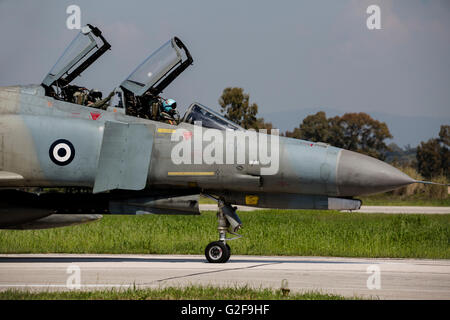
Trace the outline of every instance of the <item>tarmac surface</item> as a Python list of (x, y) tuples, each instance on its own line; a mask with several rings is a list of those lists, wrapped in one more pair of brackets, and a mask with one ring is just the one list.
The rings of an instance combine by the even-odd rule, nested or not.
[(321, 257), (242, 256), (232, 256), (227, 264), (211, 264), (201, 255), (125, 255), (13, 254), (7, 255), (1, 254), (0, 259), (0, 290), (15, 289), (28, 289), (33, 291), (76, 290), (76, 284), (80, 284), (82, 290), (92, 290), (110, 288), (127, 288), (135, 286), (139, 288), (194, 285), (237, 286), (247, 285), (256, 288), (268, 288), (280, 289), (284, 278), (291, 292), (317, 291), (352, 297), (383, 299), (450, 299), (450, 260), (386, 259)]
[[(351, 212), (372, 213), (400, 214), (450, 214), (450, 206), (445, 207), (433, 206), (424, 207), (422, 206), (361, 206), (360, 210), (354, 210)], [(199, 207), (201, 211), (217, 211), (218, 209), (217, 204), (200, 204)], [(237, 206), (239, 211), (245, 211), (262, 210), (265, 208), (259, 208), (247, 206)], [(343, 210), (343, 212), (349, 212), (349, 210)]]

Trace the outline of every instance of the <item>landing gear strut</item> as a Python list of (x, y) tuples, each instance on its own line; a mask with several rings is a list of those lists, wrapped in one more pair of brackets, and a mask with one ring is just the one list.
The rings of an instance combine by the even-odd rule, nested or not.
[[(242, 225), (241, 221), (236, 213), (236, 207), (232, 207), (231, 205), (224, 202), (223, 200), (219, 199), (218, 202), (219, 211), (217, 212), (218, 224), (219, 237), (219, 241), (212, 242), (206, 247), (205, 252), (205, 256), (207, 260), (211, 263), (224, 263), (228, 261), (230, 257), (231, 253), (230, 247), (225, 241), (230, 241), (242, 237), (235, 232), (240, 229)], [(226, 238), (227, 232), (236, 236), (232, 238)]]

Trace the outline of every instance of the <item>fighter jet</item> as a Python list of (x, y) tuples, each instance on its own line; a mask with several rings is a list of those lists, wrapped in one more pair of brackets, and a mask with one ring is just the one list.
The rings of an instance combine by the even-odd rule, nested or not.
[(178, 37), (172, 38), (144, 60), (112, 93), (105, 102), (100, 93), (71, 83), (111, 47), (97, 27), (87, 24), (78, 34), (39, 85), (0, 87), (0, 229), (35, 229), (65, 226), (98, 220), (105, 214), (199, 214), (199, 195), (206, 195), (218, 202), (218, 227), (219, 239), (207, 245), (205, 255), (210, 263), (225, 263), (230, 257), (230, 248), (227, 242), (240, 236), (237, 232), (243, 225), (233, 205), (247, 205), (264, 208), (354, 210), (361, 208), (361, 201), (355, 198), (361, 195), (383, 192), (418, 182), (390, 165), (368, 156), (328, 145), (246, 130), (209, 108), (197, 102), (190, 105), (183, 117), (165, 116), (158, 103), (162, 91), (193, 63), (192, 55)]

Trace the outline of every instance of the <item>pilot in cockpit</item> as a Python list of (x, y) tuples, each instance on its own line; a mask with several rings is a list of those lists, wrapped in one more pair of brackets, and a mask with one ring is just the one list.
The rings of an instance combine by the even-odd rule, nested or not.
[(100, 57), (112, 47), (102, 35), (101, 31), (95, 26), (89, 24), (84, 26), (43, 80), (42, 85), (45, 90), (45, 95), (55, 99), (90, 107), (106, 110), (111, 107), (119, 109), (126, 115), (176, 124), (181, 120), (176, 108), (176, 101), (172, 99), (163, 99), (158, 95), (188, 67), (193, 64), (193, 59), (185, 45), (177, 37), (173, 37), (150, 55), (114, 90), (105, 99), (99, 90), (90, 90), (86, 88), (71, 84), (77, 77)]
[(176, 101), (172, 99), (162, 99), (162, 105), (161, 112), (160, 112), (162, 120), (170, 124), (176, 124), (179, 120), (179, 115), (176, 109), (177, 105)]
[(87, 105), (88, 107), (97, 108), (105, 110), (109, 107), (109, 102), (114, 95), (115, 95), (115, 91), (113, 90), (106, 98), (102, 99), (101, 100), (102, 96), (101, 92), (92, 90), (90, 94), (88, 96), (88, 101)]
[(177, 105), (175, 99), (165, 99), (159, 96), (152, 98), (149, 103), (150, 111), (149, 109), (150, 116), (149, 118), (156, 121), (160, 121), (165, 122), (171, 124), (177, 124), (179, 120), (179, 115), (176, 109)]

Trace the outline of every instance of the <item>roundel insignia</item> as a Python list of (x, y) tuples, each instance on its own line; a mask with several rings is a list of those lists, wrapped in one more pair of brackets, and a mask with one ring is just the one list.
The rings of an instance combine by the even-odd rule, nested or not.
[(64, 166), (69, 164), (70, 163), (71, 163), (74, 158), (75, 154), (75, 149), (73, 145), (70, 141), (63, 139), (59, 139), (54, 142), (50, 147), (49, 152), (50, 159), (56, 164), (60, 166)]

